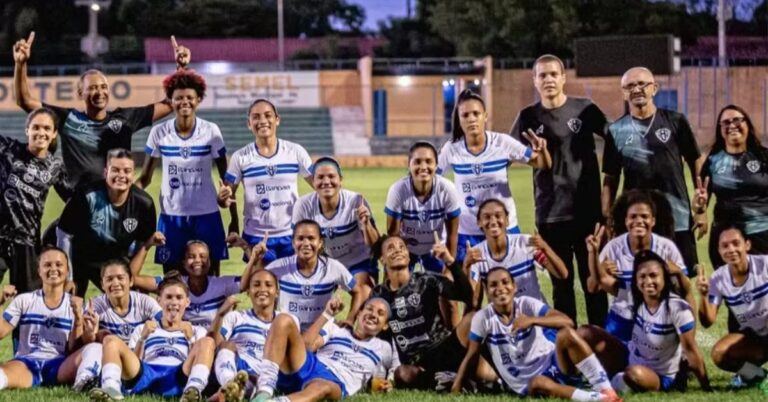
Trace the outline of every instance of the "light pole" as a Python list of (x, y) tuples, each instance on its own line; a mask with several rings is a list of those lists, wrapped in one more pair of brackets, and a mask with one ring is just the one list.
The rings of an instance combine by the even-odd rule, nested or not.
[(89, 14), (89, 25), (88, 34), (81, 39), (81, 51), (87, 54), (91, 60), (97, 59), (99, 55), (107, 52), (109, 45), (108, 41), (105, 37), (98, 35), (98, 15), (101, 10), (108, 8), (111, 4), (111, 0), (75, 0), (75, 6), (88, 6)]
[(278, 36), (278, 51), (279, 67), (280, 71), (284, 70), (285, 57), (284, 48), (284, 27), (283, 20), (284, 22), (283, 7), (283, 0), (277, 0)]

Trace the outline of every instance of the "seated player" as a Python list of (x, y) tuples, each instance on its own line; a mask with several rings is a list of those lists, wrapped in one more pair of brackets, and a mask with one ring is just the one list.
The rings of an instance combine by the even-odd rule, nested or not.
[[(274, 320), (267, 339), (258, 378), (258, 394), (253, 401), (264, 402), (270, 398), (276, 389), (289, 395), (276, 399), (281, 402), (302, 401), (338, 400), (356, 394), (371, 377), (382, 368), (389, 369), (396, 367), (397, 363), (391, 344), (377, 337), (387, 326), (387, 319), (391, 312), (386, 301), (378, 298), (369, 299), (358, 315), (354, 329), (343, 328), (333, 323), (333, 316), (343, 310), (341, 299), (335, 298), (329, 301), (323, 312), (302, 336), (296, 318), (288, 314), (280, 314)], [(384, 389), (390, 389), (392, 384), (385, 384)]]
[(697, 281), (697, 287), (701, 295), (699, 306), (699, 319), (703, 327), (708, 328), (715, 322), (719, 307), (724, 303), (738, 323), (738, 329), (724, 336), (712, 348), (712, 360), (719, 368), (737, 374), (731, 384), (736, 387), (747, 386), (758, 383), (764, 393), (768, 394), (768, 382), (765, 369), (761, 368), (768, 360), (768, 293), (768, 255), (749, 255), (751, 243), (747, 240), (743, 229), (736, 225), (728, 225), (718, 229), (719, 234), (718, 247), (721, 257), (726, 264), (718, 268), (708, 282), (703, 274)]
[(187, 284), (172, 275), (158, 285), (159, 303), (162, 309), (162, 316), (160, 321), (151, 320), (135, 328), (127, 345), (119, 336), (109, 335), (103, 339), (103, 364), (101, 378), (101, 388), (94, 388), (89, 393), (91, 401), (105, 401), (122, 400), (124, 393), (129, 395), (148, 393), (165, 397), (181, 397), (181, 402), (202, 402), (201, 392), (206, 387), (215, 350), (215, 341), (206, 335), (206, 330), (182, 319), (184, 312), (190, 303)]
[(620, 392), (631, 390), (636, 392), (649, 391), (669, 391), (673, 390), (686, 391), (688, 377), (687, 368), (693, 372), (704, 390), (711, 390), (703, 358), (696, 344), (695, 335), (696, 323), (691, 306), (684, 300), (671, 292), (671, 275), (665, 261), (658, 254), (645, 249), (635, 256), (631, 290), (635, 301), (632, 337), (628, 344), (628, 366), (623, 372), (616, 375), (612, 381), (613, 386)]
[(485, 236), (485, 240), (481, 242), (474, 248), (468, 247), (467, 257), (464, 262), (464, 266), (470, 268), (470, 278), (473, 284), (475, 306), (479, 306), (482, 300), (481, 285), (490, 269), (497, 266), (506, 267), (515, 279), (517, 294), (532, 297), (546, 304), (546, 300), (541, 292), (535, 267), (535, 263), (545, 268), (553, 278), (564, 279), (569, 275), (566, 266), (549, 245), (537, 234), (532, 235), (509, 234), (506, 229), (508, 225), (509, 215), (505, 205), (498, 199), (488, 199), (479, 206), (477, 214), (477, 225)]
[[(540, 301), (527, 296), (516, 295), (515, 279), (505, 267), (496, 267), (489, 271), (485, 280), (486, 291), (492, 303), (475, 314), (472, 320), (469, 345), (452, 387), (454, 393), (460, 392), (463, 384), (476, 365), (480, 355), (481, 343), (486, 342), (496, 370), (507, 386), (518, 396), (534, 395), (586, 401), (620, 401), (610, 384), (607, 374), (589, 346), (572, 327), (573, 323), (566, 315), (549, 307)], [(557, 337), (554, 343), (545, 336), (543, 331), (545, 327), (558, 329)], [(580, 372), (596, 391), (589, 391), (575, 387), (581, 381)]]
[[(246, 290), (248, 283), (248, 279), (252, 270), (247, 266), (241, 276), (231, 275), (217, 277), (210, 274), (211, 263), (210, 254), (207, 244), (198, 240), (192, 240), (187, 243), (183, 263), (183, 272), (174, 271), (187, 286), (189, 290), (190, 305), (185, 309), (184, 320), (200, 326), (209, 329), (216, 315), (216, 311), (222, 306), (227, 297), (238, 294)], [(134, 285), (138, 289), (149, 292), (159, 292), (159, 285), (164, 277), (141, 275), (142, 263), (146, 257), (146, 249), (139, 252), (144, 253), (138, 261), (131, 264)], [(161, 232), (156, 232), (152, 239), (153, 245), (162, 244), (165, 240)]]

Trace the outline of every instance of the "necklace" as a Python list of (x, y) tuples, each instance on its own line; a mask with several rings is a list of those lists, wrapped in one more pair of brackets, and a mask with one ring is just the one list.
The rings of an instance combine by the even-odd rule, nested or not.
[(652, 126), (655, 120), (656, 112), (655, 110), (649, 124), (645, 129), (644, 131), (639, 128), (635, 122), (635, 118), (634, 117), (630, 115), (630, 119), (633, 129), (638, 133), (644, 138), (645, 138)]

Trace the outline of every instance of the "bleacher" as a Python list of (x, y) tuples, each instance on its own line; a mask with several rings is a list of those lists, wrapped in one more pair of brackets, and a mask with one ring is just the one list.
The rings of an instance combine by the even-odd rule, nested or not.
[[(327, 108), (281, 108), (281, 123), (278, 129), (278, 137), (287, 140), (298, 143), (305, 147), (310, 154), (317, 155), (332, 155), (334, 151), (331, 120), (330, 114)], [(244, 109), (198, 110), (199, 117), (217, 123), (222, 131), (227, 148), (230, 153), (254, 141), (254, 136), (246, 125), (246, 113)], [(0, 112), (0, 135), (7, 136), (25, 141), (24, 132), (24, 127), (26, 115), (22, 112)], [(133, 137), (132, 146), (133, 151), (143, 151), (149, 128), (138, 131)]]

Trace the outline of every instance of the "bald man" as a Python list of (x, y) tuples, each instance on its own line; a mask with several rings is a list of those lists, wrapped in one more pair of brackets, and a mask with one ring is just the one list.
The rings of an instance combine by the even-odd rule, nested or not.
[[(625, 175), (623, 190), (638, 189), (657, 190), (664, 194), (671, 207), (674, 220), (674, 241), (681, 253), (690, 275), (696, 275), (693, 267), (698, 261), (693, 230), (694, 224), (684, 174), (683, 161), (687, 164), (693, 178), (703, 161), (698, 148), (695, 137), (685, 116), (676, 112), (655, 107), (653, 98), (659, 88), (651, 71), (644, 67), (632, 67), (621, 78), (621, 87), (630, 112), (608, 126), (602, 169), (605, 174), (602, 195), (603, 215), (610, 221), (610, 209), (615, 199), (621, 174)], [(707, 223), (698, 221), (694, 226), (705, 227)], [(663, 226), (666, 222), (657, 222), (657, 226)]]

